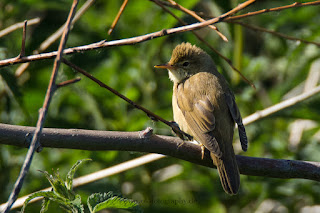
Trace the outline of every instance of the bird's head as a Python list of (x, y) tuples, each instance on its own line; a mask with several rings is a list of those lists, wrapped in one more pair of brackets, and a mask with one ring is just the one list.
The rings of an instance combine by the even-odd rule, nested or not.
[(171, 59), (168, 63), (161, 65), (156, 65), (155, 68), (165, 68), (169, 70), (169, 77), (174, 83), (179, 83), (197, 73), (202, 72), (209, 72), (216, 69), (213, 61), (209, 55), (204, 51), (200, 48), (196, 46), (189, 43), (183, 43), (176, 46), (172, 53)]

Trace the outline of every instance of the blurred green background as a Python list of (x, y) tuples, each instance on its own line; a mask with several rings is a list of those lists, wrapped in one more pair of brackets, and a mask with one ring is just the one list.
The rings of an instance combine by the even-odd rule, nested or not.
[[(179, 43), (186, 41), (196, 44), (212, 55), (219, 69), (227, 79), (236, 96), (237, 102), (243, 117), (301, 93), (305, 87), (307, 79), (319, 82), (320, 56), (319, 46), (284, 39), (272, 35), (243, 28), (231, 23), (220, 23), (216, 25), (229, 40), (228, 44), (222, 41), (212, 30), (207, 28), (197, 31), (213, 46), (223, 54), (232, 60), (242, 73), (256, 85), (256, 91), (247, 84), (231, 69), (229, 65), (198, 40), (189, 32), (167, 36), (134, 45), (101, 49), (65, 56), (69, 60), (89, 72), (97, 78), (148, 109), (168, 120), (172, 120), (171, 102), (172, 84), (168, 79), (166, 70), (154, 70), (153, 65), (169, 61), (172, 49)], [(187, 162), (169, 157), (78, 188), (76, 192), (81, 194), (84, 203), (91, 193), (113, 191), (126, 197), (141, 201), (144, 212), (304, 212), (308, 207), (320, 204), (320, 183), (313, 181), (297, 179), (286, 180), (241, 175), (241, 190), (237, 196), (227, 196), (221, 187), (217, 171)], [(57, 90), (49, 109), (45, 127), (66, 128), (77, 128), (116, 131), (138, 131), (150, 126), (156, 134), (171, 135), (171, 130), (165, 125), (151, 121), (146, 115), (81, 75), (82, 80), (76, 84)], [(237, 135), (235, 137), (235, 150), (239, 154), (248, 156), (313, 161), (320, 161), (320, 130), (319, 126), (320, 110), (320, 95), (279, 112), (269, 117), (246, 126), (250, 149), (245, 153), (241, 152)], [(68, 38), (67, 47), (89, 44), (105, 39), (114, 40), (137, 36), (181, 25), (154, 3), (145, 0), (129, 1), (113, 33), (108, 37), (107, 32), (123, 1), (96, 1), (93, 5), (75, 24)], [(43, 60), (32, 63), (20, 78), (15, 78), (15, 71), (20, 65), (9, 66), (0, 69), (0, 122), (15, 125), (35, 126), (38, 116), (38, 110), (42, 105), (52, 69), (53, 60)], [(99, 152), (45, 148), (42, 152), (36, 154), (20, 195), (21, 196), (49, 186), (44, 176), (36, 170), (45, 170), (50, 172), (58, 167), (63, 177), (71, 166), (79, 159), (90, 158), (94, 160), (79, 168), (76, 175), (84, 175), (140, 156), (145, 153), (106, 151)], [(0, 30), (24, 20), (41, 17), (41, 24), (28, 27), (26, 45), (26, 55), (30, 55), (44, 40), (58, 29), (66, 20), (72, 1), (61, 0), (57, 1), (34, 0), (22, 1), (1, 0), (0, 5)], [(320, 42), (320, 6), (310, 6), (268, 13), (243, 19), (243, 22), (308, 40)], [(25, 158), (26, 149), (0, 145), (0, 203), (6, 202)], [(217, 16), (235, 7), (237, 3), (233, 1), (186, 0), (177, 2), (190, 9)], [(22, 29), (20, 29), (0, 38), (0, 59), (15, 57), (20, 53)], [(289, 4), (293, 1), (261, 1), (241, 12), (242, 13)], [(58, 83), (80, 75), (65, 65), (61, 65), (58, 77)], [(187, 22), (192, 23), (197, 21), (181, 12), (171, 9), (175, 14)], [(40, 210), (40, 202), (27, 206), (27, 212), (36, 212)], [(56, 50), (60, 41), (56, 41), (46, 52)], [(48, 212), (60, 212), (59, 206), (52, 205)], [(85, 1), (80, 1), (79, 8)]]

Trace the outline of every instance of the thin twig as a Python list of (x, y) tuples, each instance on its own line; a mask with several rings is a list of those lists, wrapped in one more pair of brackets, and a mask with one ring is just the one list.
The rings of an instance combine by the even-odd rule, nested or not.
[[(297, 7), (311, 6), (320, 4), (320, 0), (315, 0), (317, 1), (303, 3), (297, 2), (296, 2), (292, 4), (278, 7), (265, 9), (260, 10), (252, 12), (249, 12), (245, 14), (239, 15), (231, 16), (225, 19), (224, 21), (236, 20), (253, 16), (259, 15), (265, 13), (274, 12)], [(213, 16), (206, 14), (202, 12), (198, 12), (196, 13), (202, 17), (203, 17), (211, 19), (213, 18)], [(166, 6), (170, 6), (174, 8), (174, 7), (169, 4), (166, 4)]]
[[(256, 89), (255, 85), (244, 76), (232, 63), (232, 61), (223, 55), (218, 51), (210, 44), (199, 35), (200, 34), (194, 31), (191, 31), (198, 39), (199, 40), (205, 44), (213, 51), (222, 58), (230, 65), (232, 69), (238, 73), (249, 85), (255, 89)], [(188, 24), (182, 20), (169, 10), (163, 5), (162, 5), (161, 1), (157, 0), (149, 0), (152, 1), (158, 5), (164, 10), (180, 22), (181, 24), (186, 25)]]
[[(166, 0), (169, 1), (172, 6), (182, 11), (187, 14), (188, 14), (198, 20), (202, 22), (206, 20), (204, 19), (199, 16), (193, 11), (186, 8), (180, 5), (174, 1), (172, 0)], [(228, 42), (228, 40), (226, 36), (222, 34), (216, 26), (212, 25), (208, 25), (208, 27), (209, 27), (215, 31), (216, 31), (217, 34), (226, 42)]]
[(61, 63), (61, 59), (70, 28), (72, 18), (74, 17), (76, 7), (78, 3), (78, 0), (74, 0), (67, 20), (65, 29), (61, 39), (56, 59), (55, 59), (52, 73), (42, 109), (40, 110), (37, 124), (31, 143), (24, 162), (20, 172), (19, 176), (16, 181), (14, 188), (11, 193), (6, 206), (4, 213), (9, 212), (12, 205), (15, 201), (22, 187), (23, 183), (31, 164), (35, 150), (38, 148), (39, 140), (44, 123), (46, 116), (47, 111), (50, 104), (51, 99), (55, 90), (56, 86), (55, 82), (60, 63)]
[(120, 18), (120, 17), (122, 14), (128, 2), (128, 0), (124, 0), (119, 10), (117, 15), (114, 20), (109, 30), (108, 31), (108, 35), (110, 35), (114, 29)]
[(243, 124), (246, 125), (255, 121), (266, 117), (279, 111), (294, 105), (306, 99), (311, 97), (320, 92), (320, 86), (318, 86), (311, 90), (302, 94), (286, 100), (281, 102), (277, 104), (267, 108), (261, 111), (258, 111), (251, 115), (243, 119)]
[[(38, 54), (44, 51), (50, 46), (57, 40), (60, 38), (65, 28), (65, 24), (64, 24), (54, 33), (50, 36), (44, 41), (40, 44), (39, 48), (33, 51), (33, 54)], [(75, 22), (80, 19), (80, 18), (90, 7), (95, 1), (96, 0), (87, 0), (77, 12), (74, 17), (72, 21), (72, 25), (74, 25)], [(28, 67), (30, 63), (24, 63), (17, 68), (15, 74), (16, 77), (20, 77), (23, 73)]]
[(18, 58), (21, 58), (25, 56), (25, 42), (26, 38), (27, 22), (29, 21), (25, 20), (24, 22), (23, 31), (22, 41), (20, 55), (19, 53)]
[[(92, 44), (76, 47), (71, 48), (64, 50), (64, 54), (72, 54), (76, 52), (82, 52), (96, 49), (109, 47), (114, 46), (119, 46), (140, 43), (152, 39), (172, 34), (184, 32), (199, 29), (208, 25), (224, 21), (225, 20), (233, 20), (243, 18), (242, 16), (232, 16), (232, 18), (228, 17), (231, 14), (223, 14), (223, 15), (206, 21), (206, 22), (191, 24), (191, 25), (173, 28), (152, 33), (131, 38), (124, 39), (111, 41), (108, 42), (104, 40)], [(13, 58), (7, 59), (0, 61), (0, 67), (3, 67), (15, 64), (24, 63), (33, 61), (54, 58), (58, 52), (54, 52), (46, 53), (35, 55), (27, 56), (23, 58), (19, 59)], [(308, 6), (312, 5), (316, 5), (320, 4), (320, 0), (314, 2), (302, 3), (298, 5), (296, 3), (291, 5), (283, 6), (286, 8), (279, 8), (281, 9), (276, 8), (260, 10), (263, 11), (257, 14), (260, 14), (266, 12), (281, 10), (296, 7)], [(246, 2), (238, 6), (236, 11), (228, 11), (232, 14), (244, 8), (254, 2)], [(247, 16), (251, 16), (250, 12)]]
[(320, 48), (320, 43), (311, 41), (309, 41), (302, 39), (286, 35), (286, 34), (281, 33), (271, 30), (264, 28), (259, 27), (247, 24), (248, 23), (245, 23), (237, 21), (227, 21), (227, 22), (241, 25), (249, 29), (256, 30), (254, 31), (259, 31), (269, 33), (276, 36), (281, 37), (286, 39), (300, 42), (309, 44), (313, 44), (319, 46)]
[[(81, 46), (67, 49), (64, 50), (64, 54), (71, 54), (76, 52), (80, 52), (114, 46), (119, 46), (139, 43), (167, 35), (185, 32), (199, 29), (211, 24), (217, 23), (222, 21), (229, 16), (245, 8), (251, 4), (255, 2), (255, 0), (249, 0), (241, 4), (240, 4), (235, 8), (226, 13), (225, 13), (218, 17), (200, 23), (196, 23), (189, 25), (160, 31), (144, 35), (131, 38), (109, 41), (109, 42), (104, 40), (88, 45)], [(0, 67), (3, 67), (15, 64), (28, 62), (38, 60), (53, 58), (57, 55), (57, 51), (49, 53), (45, 53), (36, 55), (27, 56), (20, 59), (13, 58), (0, 61)]]
[(80, 77), (76, 77), (78, 78), (68, 80), (60, 83), (56, 85), (57, 87), (58, 88), (70, 85), (71, 84), (73, 84), (78, 82), (82, 79)]
[[(25, 20), (24, 22), (20, 22), (10, 26), (9, 27), (4, 29), (0, 31), (0, 38), (20, 28), (23, 28), (25, 23), (24, 24)], [(27, 24), (28, 26), (38, 24), (40, 22), (40, 18), (33, 18), (35, 19), (30, 19)]]
[(90, 74), (84, 70), (74, 64), (63, 58), (62, 60), (63, 62), (64, 63), (74, 69), (78, 72), (84, 75), (99, 85), (99, 86), (104, 88), (108, 90), (119, 97), (127, 102), (136, 108), (139, 109), (145, 113), (149, 117), (153, 120), (156, 121), (160, 121), (165, 124), (172, 128), (175, 131), (185, 136), (190, 140), (193, 138), (188, 134), (180, 130), (177, 126), (172, 124), (172, 122), (170, 122), (155, 114), (149, 110), (137, 104), (133, 101), (120, 93), (114, 89), (110, 87), (94, 77)]
[(318, 1), (308, 2), (304, 3), (296, 2), (292, 4), (278, 7), (273, 8), (263, 9), (258, 11), (250, 12), (246, 14), (229, 17), (225, 19), (225, 21), (229, 20), (233, 20), (245, 18), (252, 16), (259, 15), (265, 13), (279, 11), (291, 8), (307, 6), (311, 6), (320, 4), (320, 0), (316, 0)]

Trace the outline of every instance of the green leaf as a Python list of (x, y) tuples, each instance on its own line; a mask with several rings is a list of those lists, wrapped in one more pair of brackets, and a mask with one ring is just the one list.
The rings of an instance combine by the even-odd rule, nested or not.
[(95, 193), (90, 195), (87, 200), (87, 204), (89, 208), (90, 212), (93, 212), (94, 207), (98, 204), (112, 197), (113, 195), (113, 193), (111, 191), (107, 193)]
[(50, 203), (50, 199), (46, 198), (44, 198), (42, 203), (42, 207), (40, 211), (40, 213), (43, 213), (47, 211), (48, 209), (48, 207)]
[(82, 204), (81, 203), (81, 196), (77, 194), (78, 195), (76, 195), (74, 200), (70, 201), (70, 205), (71, 204), (73, 208), (72, 207), (72, 212), (77, 213), (82, 213), (84, 212), (84, 208)]
[(68, 190), (68, 189), (65, 184), (64, 180), (60, 177), (60, 175), (58, 171), (54, 172), (53, 176), (46, 171), (39, 171), (43, 173), (44, 173), (46, 177), (50, 183), (53, 189), (53, 192), (60, 196), (65, 198), (68, 199), (72, 200), (74, 199), (74, 195), (72, 191)]
[[(24, 203), (23, 208), (22, 206), (21, 212), (24, 212), (24, 210), (28, 203), (33, 199), (37, 197), (44, 197), (46, 199), (51, 200), (57, 202), (62, 205), (65, 205), (66, 203), (66, 199), (58, 195), (52, 191), (39, 191), (41, 192), (36, 192), (32, 194), (28, 197)], [(42, 210), (43, 208), (45, 212), (47, 207), (44, 207), (49, 205), (48, 201), (47, 203), (46, 201), (42, 206)]]
[(113, 192), (110, 192), (106, 193), (96, 193), (89, 196), (88, 201), (87, 201), (90, 212), (93, 213), (97, 212), (103, 209), (109, 208), (124, 209), (128, 210), (132, 212), (142, 212), (142, 210), (139, 206), (138, 203), (130, 199), (122, 198), (117, 196), (113, 196)]
[(66, 177), (66, 179), (65, 184), (68, 190), (71, 190), (72, 189), (73, 179), (75, 173), (80, 164), (85, 161), (91, 161), (91, 159), (81, 159), (83, 160), (78, 160), (72, 167), (69, 171)]

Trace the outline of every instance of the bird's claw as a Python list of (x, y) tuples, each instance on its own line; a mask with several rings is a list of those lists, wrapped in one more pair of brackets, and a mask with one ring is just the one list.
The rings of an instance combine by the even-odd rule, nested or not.
[(180, 139), (184, 141), (187, 140), (191, 140), (189, 141), (193, 140), (193, 137), (190, 135), (182, 131), (179, 126), (175, 121), (170, 121), (172, 130)]
[(204, 156), (205, 146), (202, 144), (200, 144), (201, 148), (201, 160), (205, 159), (204, 158)]

